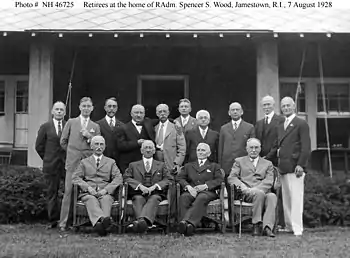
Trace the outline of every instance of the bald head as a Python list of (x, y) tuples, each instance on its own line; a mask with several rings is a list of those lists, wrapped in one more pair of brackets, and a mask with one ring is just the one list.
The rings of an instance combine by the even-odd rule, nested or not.
[(236, 121), (240, 119), (243, 114), (243, 110), (240, 104), (241, 103), (235, 102), (234, 102), (230, 104), (228, 113), (229, 115), (232, 119), (232, 120)]
[(275, 100), (274, 99), (272, 96), (266, 95), (268, 96), (263, 97), (261, 101), (261, 103), (263, 110), (265, 114), (265, 115), (269, 115), (272, 111), (274, 111)]
[(294, 100), (290, 97), (284, 97), (281, 101), (281, 109), (284, 116), (285, 114), (286, 118), (295, 113), (295, 104)]
[(64, 118), (66, 111), (66, 107), (64, 103), (60, 101), (56, 101), (58, 102), (55, 102), (52, 108), (52, 110), (51, 112), (53, 116), (53, 118), (59, 121), (60, 121)]
[(137, 104), (132, 107), (130, 115), (131, 115), (133, 121), (134, 120), (136, 122), (142, 122), (144, 119), (145, 113), (145, 109), (142, 105), (138, 104)]

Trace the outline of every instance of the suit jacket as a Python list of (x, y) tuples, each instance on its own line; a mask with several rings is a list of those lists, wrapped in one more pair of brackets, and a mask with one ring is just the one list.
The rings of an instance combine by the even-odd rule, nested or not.
[(236, 158), (235, 162), (233, 166), (230, 174), (228, 178), (228, 183), (231, 185), (241, 186), (244, 185), (250, 188), (255, 188), (261, 190), (265, 193), (269, 192), (273, 185), (274, 177), (274, 168), (272, 162), (260, 157), (255, 168), (248, 155), (243, 157)]
[(142, 129), (140, 134), (134, 125), (131, 121), (116, 129), (117, 144), (117, 148), (119, 151), (119, 165), (122, 173), (124, 173), (125, 169), (129, 167), (129, 163), (140, 160), (142, 157), (140, 150), (141, 146), (136, 142), (140, 139), (151, 140), (154, 142), (155, 138), (154, 128), (151, 119), (145, 119), (142, 124)]
[[(143, 160), (141, 160), (134, 162), (130, 163), (128, 168), (123, 176), (124, 180), (131, 188), (130, 196), (136, 194), (140, 194), (136, 189), (138, 185), (144, 183), (144, 176), (146, 172)], [(165, 197), (167, 188), (170, 182), (174, 180), (170, 172), (167, 168), (164, 162), (156, 161), (158, 160), (153, 159), (152, 165), (151, 169), (152, 177), (151, 181), (152, 185), (157, 184), (161, 187), (161, 192), (163, 193), (163, 197)]]
[[(66, 152), (60, 145), (60, 138), (57, 133), (54, 124), (53, 119), (41, 125), (38, 132), (36, 140), (35, 147), (36, 151), (43, 161), (43, 173), (52, 174), (57, 174), (59, 169), (63, 170), (64, 168)], [(62, 129), (65, 125), (67, 121), (62, 121)]]
[(229, 175), (235, 159), (238, 157), (241, 157), (247, 155), (246, 147), (246, 143), (249, 138), (255, 137), (255, 131), (253, 125), (242, 120), (239, 126), (235, 132), (231, 121), (221, 127), (219, 139), (219, 144), (218, 157), (219, 163), (224, 170), (227, 176)]
[(279, 125), (284, 123), (284, 117), (276, 114), (275, 113), (270, 122), (270, 124), (266, 125), (265, 124), (265, 119), (258, 120), (255, 125), (255, 132), (256, 136), (261, 142), (261, 150), (260, 155), (273, 162), (274, 165), (277, 165), (277, 158), (274, 151), (273, 152), (273, 147), (277, 138), (278, 134), (278, 130), (277, 130)]
[(72, 184), (78, 184), (83, 192), (78, 196), (81, 197), (88, 194), (88, 188), (89, 186), (93, 188), (97, 191), (105, 189), (108, 193), (108, 194), (112, 195), (116, 188), (123, 183), (121, 174), (114, 160), (103, 155), (97, 168), (96, 163), (94, 156), (92, 155), (82, 160), (81, 160), (79, 165), (73, 174), (72, 179)]
[[(169, 121), (168, 122), (168, 123), (164, 138), (163, 147), (164, 162), (169, 171), (170, 170), (174, 167), (174, 163), (181, 166), (184, 161), (185, 156), (186, 152), (186, 145), (185, 138), (183, 133), (179, 132), (175, 129), (175, 125)], [(157, 133), (160, 125), (159, 124), (155, 126), (155, 132)]]
[(195, 118), (191, 116), (190, 115), (187, 123), (185, 126), (183, 126), (181, 118), (181, 116), (175, 119), (175, 120), (179, 122), (181, 126), (183, 134), (184, 133), (185, 133), (190, 130), (195, 129), (193, 128), (197, 127), (197, 122), (196, 118)]
[(311, 143), (309, 131), (309, 127), (306, 121), (296, 116), (289, 124), (285, 131), (284, 128), (284, 124), (280, 124), (278, 128), (278, 134), (277, 155), (279, 158), (279, 168), (281, 174), (294, 173), (294, 168), (298, 165), (304, 168), (307, 166), (308, 159), (310, 155), (311, 151)]
[[(71, 171), (76, 169), (77, 164), (81, 159), (91, 155), (92, 152), (89, 141), (92, 139), (83, 138), (81, 131), (82, 129), (80, 116), (69, 119), (63, 129), (60, 141), (62, 148), (66, 150), (67, 154), (66, 159), (66, 169)], [(92, 136), (100, 135), (100, 129), (99, 125), (94, 122), (90, 119), (88, 123), (86, 128)]]
[(220, 187), (222, 182), (224, 181), (224, 177), (220, 169), (220, 165), (216, 163), (212, 163), (208, 160), (200, 167), (197, 160), (193, 162), (185, 164), (185, 165), (181, 172), (178, 174), (177, 179), (179, 183), (183, 188), (188, 185), (194, 187), (198, 185), (207, 184), (208, 188), (208, 191), (214, 191)]
[(111, 158), (115, 160), (118, 165), (119, 159), (119, 152), (117, 148), (116, 130), (123, 125), (124, 125), (124, 123), (115, 118), (115, 125), (112, 129), (107, 121), (105, 117), (100, 120), (96, 122), (100, 127), (101, 134), (104, 138), (106, 143), (106, 147), (104, 153), (104, 155)]
[(198, 127), (195, 128), (186, 132), (185, 136), (186, 142), (186, 154), (185, 163), (197, 161), (197, 155), (196, 150), (199, 143), (206, 143), (210, 146), (211, 154), (208, 158), (211, 162), (217, 162), (218, 160), (218, 155), (219, 137), (219, 133), (209, 128), (206, 134), (204, 140), (203, 138)]

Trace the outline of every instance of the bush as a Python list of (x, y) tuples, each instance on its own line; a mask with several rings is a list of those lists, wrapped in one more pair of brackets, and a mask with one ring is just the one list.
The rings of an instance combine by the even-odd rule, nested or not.
[(44, 177), (41, 171), (35, 168), (15, 166), (2, 166), (0, 169), (0, 223), (34, 222), (34, 221), (43, 220), (47, 218), (46, 202), (45, 197), (45, 192), (46, 187)]
[(304, 224), (310, 227), (325, 226), (325, 225), (348, 226), (350, 225), (350, 184), (345, 175), (335, 175), (332, 180), (329, 175), (325, 175), (311, 171), (305, 178), (304, 212)]

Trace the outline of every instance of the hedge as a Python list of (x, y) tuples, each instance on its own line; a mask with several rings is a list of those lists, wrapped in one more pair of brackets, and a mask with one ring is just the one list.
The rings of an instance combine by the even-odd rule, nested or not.
[[(0, 166), (0, 223), (36, 222), (46, 220), (47, 216), (45, 194), (46, 187), (44, 177), (41, 171), (35, 168), (15, 166)], [(307, 174), (305, 178), (304, 211), (304, 225), (310, 227), (315, 227), (329, 225), (350, 226), (350, 185), (345, 176), (338, 176), (331, 180), (328, 176), (312, 171)]]

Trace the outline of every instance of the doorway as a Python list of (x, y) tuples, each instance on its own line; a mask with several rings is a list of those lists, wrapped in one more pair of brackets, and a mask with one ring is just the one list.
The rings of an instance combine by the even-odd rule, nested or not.
[(146, 116), (150, 118), (157, 118), (156, 113), (156, 109), (157, 105), (163, 103), (169, 106), (170, 113), (169, 118), (175, 118), (179, 116), (178, 108), (179, 100), (183, 98), (189, 98), (189, 80), (188, 76), (184, 75), (138, 75), (137, 99), (138, 103), (142, 104), (145, 108)]

